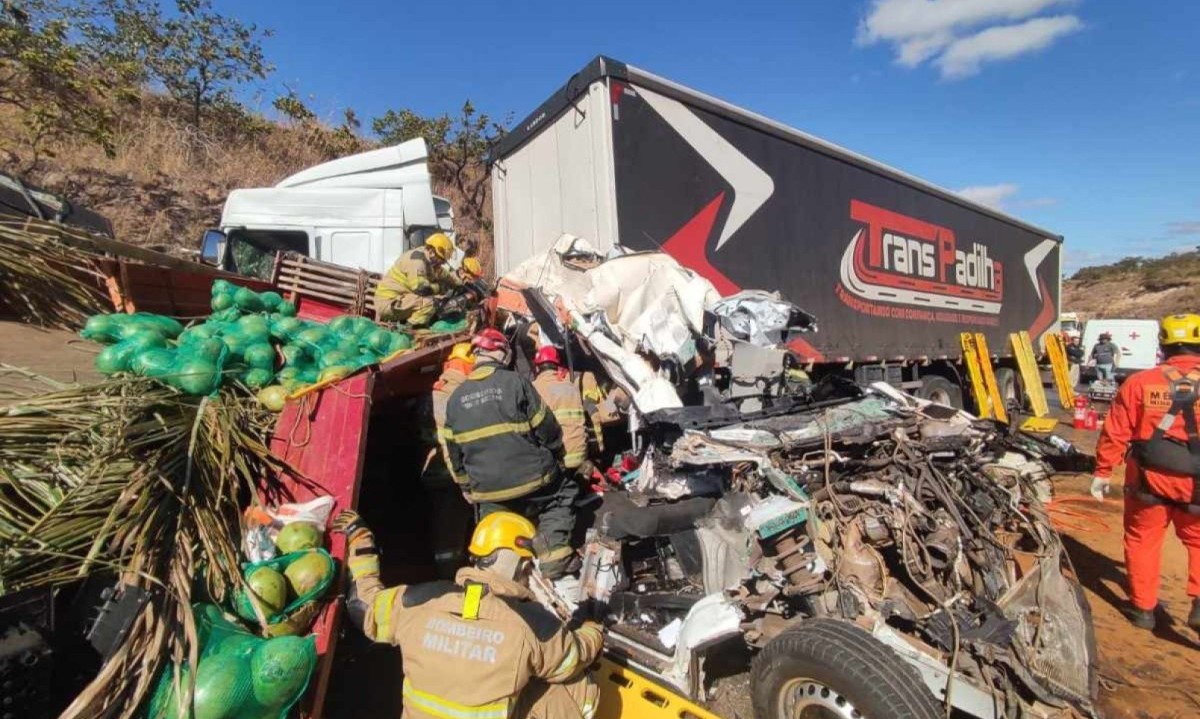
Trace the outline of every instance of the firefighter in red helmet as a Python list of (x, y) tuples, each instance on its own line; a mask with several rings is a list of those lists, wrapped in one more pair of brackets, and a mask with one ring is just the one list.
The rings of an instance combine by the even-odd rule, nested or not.
[(513, 353), (508, 339), (496, 329), (486, 328), (472, 339), (476, 360), (474, 369), (448, 399), (444, 437), (453, 473), (462, 485), (465, 495), (483, 517), (497, 511), (510, 511), (533, 519), (538, 525), (533, 547), (543, 574), (551, 578), (564, 575), (578, 563), (570, 542), (575, 520), (574, 504), (579, 488), (574, 478), (562, 470), (564, 454), (562, 431), (553, 413), (548, 410), (529, 380), (509, 368)]

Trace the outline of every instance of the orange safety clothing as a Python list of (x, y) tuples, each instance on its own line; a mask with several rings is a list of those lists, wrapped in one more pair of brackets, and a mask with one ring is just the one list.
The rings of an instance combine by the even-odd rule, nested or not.
[(1116, 465), (1125, 460), (1125, 552), (1132, 604), (1139, 609), (1150, 610), (1157, 605), (1162, 545), (1168, 524), (1174, 523), (1177, 534), (1187, 549), (1189, 558), (1188, 595), (1200, 597), (1200, 507), (1196, 507), (1193, 491), (1195, 480), (1192, 475), (1143, 465), (1144, 452), (1130, 452), (1131, 448), (1146, 448), (1160, 426), (1165, 425), (1159, 435), (1186, 447), (1188, 434), (1182, 413), (1175, 415), (1167, 427), (1164, 418), (1172, 414), (1172, 384), (1200, 371), (1200, 355), (1176, 355), (1159, 367), (1137, 373), (1128, 378), (1117, 393), (1104, 424), (1096, 452), (1096, 477), (1109, 478)]

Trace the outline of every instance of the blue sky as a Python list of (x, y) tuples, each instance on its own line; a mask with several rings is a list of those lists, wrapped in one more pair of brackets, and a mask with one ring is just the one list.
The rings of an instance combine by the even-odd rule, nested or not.
[(429, 2), (293, 0), (285, 8), (273, 0), (216, 0), (220, 10), (274, 29), (266, 49), (277, 70), (261, 92), (267, 101), (287, 85), (309, 98), (320, 113), (333, 117), (350, 105), (366, 120), (390, 108), (410, 107), (422, 113), (453, 112), (468, 97), (484, 112), (521, 119), (596, 54), (605, 54), (738, 104), (955, 190), (969, 189), (975, 197), (1067, 237), (1067, 269), (1133, 255), (1156, 255), (1200, 245), (1200, 3), (1186, 0), (1142, 4), (1123, 0), (827, 0), (760, 3), (610, 1), (596, 6), (567, 2)]

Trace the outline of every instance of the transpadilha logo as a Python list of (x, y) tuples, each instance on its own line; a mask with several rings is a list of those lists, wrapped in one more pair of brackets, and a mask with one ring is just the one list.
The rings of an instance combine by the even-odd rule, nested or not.
[(850, 205), (851, 218), (864, 226), (855, 232), (842, 256), (838, 296), (853, 309), (871, 315), (918, 320), (991, 325), (997, 324), (1004, 297), (1004, 266), (991, 257), (987, 246), (978, 242), (960, 243), (952, 230), (853, 199)]

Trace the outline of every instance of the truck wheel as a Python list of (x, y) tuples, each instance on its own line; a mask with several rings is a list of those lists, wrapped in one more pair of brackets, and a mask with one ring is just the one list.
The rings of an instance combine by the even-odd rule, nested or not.
[(755, 659), (751, 671), (751, 694), (756, 719), (941, 719), (942, 710), (917, 673), (894, 653), (863, 630), (846, 622), (829, 619), (812, 619), (784, 632), (768, 643)]
[(994, 370), (994, 375), (1001, 399), (1004, 403), (1006, 409), (1014, 407), (1023, 408), (1024, 404), (1023, 394), (1019, 384), (1017, 374), (1013, 369), (1006, 367), (999, 367)]
[(962, 392), (960, 388), (948, 379), (937, 375), (927, 375), (920, 378), (921, 386), (916, 393), (918, 397), (940, 404), (960, 409), (963, 407)]

